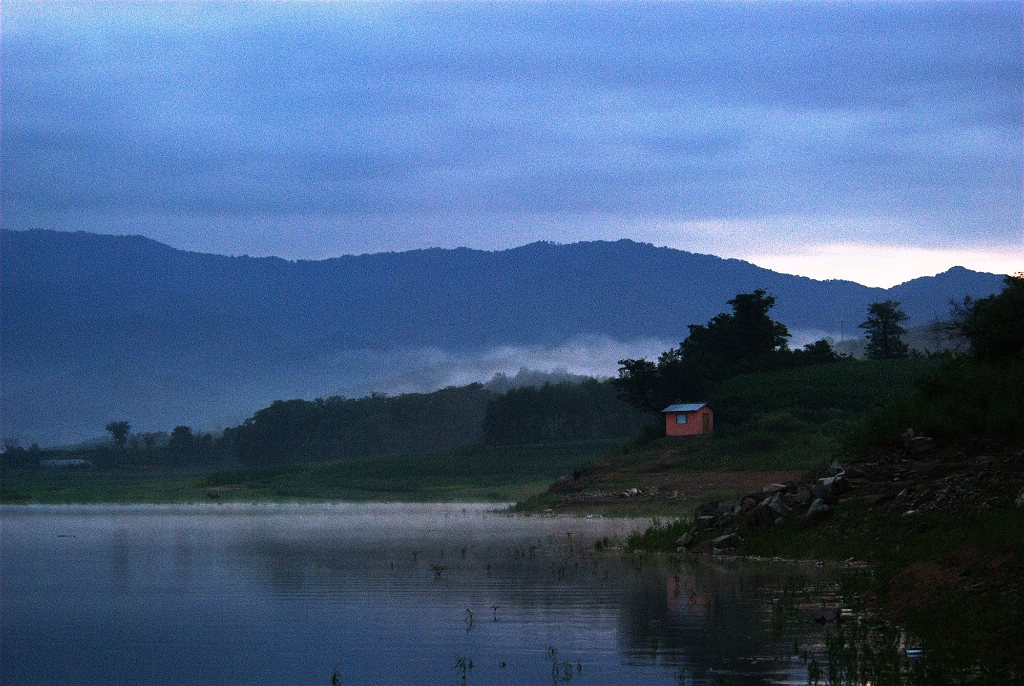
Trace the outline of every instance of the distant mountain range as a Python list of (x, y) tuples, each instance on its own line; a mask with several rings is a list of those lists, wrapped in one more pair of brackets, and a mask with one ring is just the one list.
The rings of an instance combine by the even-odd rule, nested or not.
[(1003, 277), (960, 268), (881, 290), (841, 280), (822, 281), (777, 273), (745, 262), (631, 242), (537, 243), (498, 252), (432, 249), (307, 261), (187, 253), (145, 238), (61, 232), (3, 230), (0, 248), (3, 401), (0, 415), (3, 437), (50, 444), (97, 435), (109, 419), (128, 419), (139, 431), (234, 423), (274, 399), (384, 390), (412, 390), (487, 377), (537, 357), (558, 362), (572, 372), (614, 371), (616, 358), (679, 343), (691, 323), (706, 323), (736, 294), (762, 287), (778, 299), (772, 316), (806, 337), (856, 335), (869, 303), (890, 299), (899, 301), (916, 325), (947, 316), (950, 300), (1000, 291)]

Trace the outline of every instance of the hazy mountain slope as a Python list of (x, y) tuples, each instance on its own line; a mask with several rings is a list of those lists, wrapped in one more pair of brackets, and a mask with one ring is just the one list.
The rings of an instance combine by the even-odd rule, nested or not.
[[(748, 263), (623, 241), (561, 245), (538, 243), (499, 252), (437, 249), (292, 262), (274, 258), (233, 257), (182, 252), (145, 238), (43, 231), (3, 232), (0, 247), (3, 397), (3, 436), (50, 443), (98, 433), (109, 418), (125, 417), (141, 430), (168, 429), (177, 423), (204, 424), (226, 417), (235, 420), (276, 398), (323, 395), (357, 387), (386, 387), (386, 378), (430, 371), (422, 385), (448, 380), (446, 366), (471, 362), (491, 348), (571, 344), (587, 337), (623, 342), (647, 339), (674, 344), (685, 337), (689, 323), (702, 323), (727, 308), (726, 301), (737, 293), (763, 287), (779, 299), (773, 315), (793, 329), (851, 336), (871, 301), (897, 298), (917, 324), (945, 314), (950, 298), (985, 295), (1000, 289), (1001, 277), (958, 269), (883, 291), (844, 281), (819, 281), (771, 272)], [(621, 345), (604, 361), (592, 347), (578, 357), (566, 352), (566, 364), (613, 369)]]

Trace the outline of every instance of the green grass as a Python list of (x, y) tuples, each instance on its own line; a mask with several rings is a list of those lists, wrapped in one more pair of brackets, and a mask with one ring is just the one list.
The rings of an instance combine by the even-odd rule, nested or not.
[(177, 470), (143, 471), (119, 469), (5, 469), (0, 477), (0, 500), (3, 504), (124, 503), (180, 503), (195, 502), (208, 499), (207, 492), (194, 483), (200, 474), (194, 470)]
[(714, 436), (687, 438), (662, 438), (638, 448), (629, 448), (606, 459), (614, 469), (625, 471), (621, 487), (627, 487), (633, 474), (714, 471), (796, 471), (812, 469), (827, 465), (842, 453), (846, 438), (856, 425), (854, 418), (815, 423), (797, 419), (785, 411), (756, 413), (750, 421), (738, 425), (716, 424)]
[(172, 503), (222, 501), (234, 502), (329, 501), (513, 501), (544, 490), (548, 484), (615, 447), (611, 440), (518, 446), (482, 446), (434, 452), (356, 458), (338, 461), (260, 468), (236, 469), (209, 473), (196, 470), (162, 471), (99, 469), (58, 470), (54, 469), (5, 470), (0, 485), (0, 501), (7, 504), (28, 503)]
[(909, 394), (920, 380), (941, 367), (941, 360), (921, 359), (848, 361), (743, 375), (727, 380), (716, 388), (709, 399), (716, 412), (716, 426), (720, 420), (730, 424), (745, 424), (760, 415), (786, 412), (792, 420), (818, 424), (859, 415)]
[(679, 520), (662, 522), (655, 520), (650, 527), (643, 532), (634, 533), (629, 536), (626, 543), (627, 549), (632, 551), (647, 550), (675, 550), (677, 540), (692, 528), (692, 523), (688, 520)]
[(571, 472), (612, 447), (614, 443), (608, 440), (575, 443), (516, 446), (480, 446), (436, 452), (357, 458), (340, 461), (304, 464), (284, 467), (217, 472), (200, 481), (201, 486), (218, 489), (225, 498), (270, 500), (287, 499), (309, 500), (402, 501), (442, 501), (465, 500), (504, 501), (519, 499), (542, 490), (552, 481)]
[(869, 415), (882, 406), (909, 396), (918, 382), (939, 368), (941, 362), (925, 359), (852, 361), (743, 375), (722, 383), (707, 400), (715, 410), (715, 432), (713, 436), (688, 439), (659, 439), (629, 444), (609, 460), (615, 467), (635, 470), (659, 468), (668, 471), (775, 470), (794, 471), (818, 468), (845, 454), (853, 436), (857, 435)]
[(914, 392), (897, 399), (886, 407), (872, 413), (856, 437), (855, 445), (882, 444), (895, 444), (899, 442), (901, 432), (910, 427), (951, 444), (966, 446), (978, 440), (1001, 442), (1019, 442), (1024, 436), (1024, 383), (1024, 367), (1019, 361), (995, 365), (957, 358), (924, 377)]

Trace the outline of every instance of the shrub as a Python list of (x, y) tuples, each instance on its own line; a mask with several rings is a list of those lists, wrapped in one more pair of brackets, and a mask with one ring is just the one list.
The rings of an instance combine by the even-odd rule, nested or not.
[(1018, 362), (995, 364), (959, 357), (949, 361), (936, 372), (924, 378), (912, 394), (872, 413), (853, 437), (855, 447), (862, 448), (872, 444), (896, 444), (900, 439), (900, 434), (908, 428), (931, 435), (950, 444), (963, 446), (975, 439), (1003, 442), (1024, 439), (1024, 365)]

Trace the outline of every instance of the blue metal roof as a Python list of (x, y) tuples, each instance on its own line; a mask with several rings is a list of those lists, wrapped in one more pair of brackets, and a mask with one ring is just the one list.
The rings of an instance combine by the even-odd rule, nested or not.
[(689, 404), (674, 404), (667, 407), (661, 413), (676, 412), (694, 412), (706, 406), (706, 403), (691, 403)]

